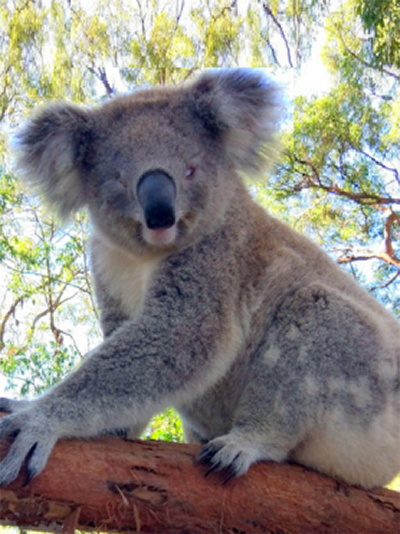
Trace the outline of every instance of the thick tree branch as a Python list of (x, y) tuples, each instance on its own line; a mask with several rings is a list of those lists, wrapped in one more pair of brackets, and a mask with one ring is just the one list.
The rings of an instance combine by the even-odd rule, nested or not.
[(387, 216), (384, 227), (384, 250), (380, 252), (367, 250), (362, 250), (358, 251), (348, 250), (344, 252), (343, 256), (338, 259), (338, 263), (347, 263), (356, 261), (360, 261), (372, 259), (378, 259), (396, 267), (400, 268), (400, 258), (398, 258), (394, 250), (392, 240), (392, 228), (396, 221), (400, 225), (400, 216), (390, 208), (385, 207), (379, 206), (375, 206), (379, 211), (383, 211)]
[[(23, 527), (54, 530), (62, 528), (62, 533), (71, 534), (77, 529), (86, 530), (152, 533), (230, 534), (237, 532), (248, 534), (284, 532), (288, 534), (338, 534), (369, 534), (376, 533), (397, 534), (400, 516), (400, 494), (382, 489), (367, 492), (335, 481), (299, 466), (264, 463), (252, 467), (248, 474), (225, 485), (216, 473), (204, 478), (205, 468), (193, 464), (198, 446), (159, 442), (130, 442), (112, 436), (92, 441), (64, 440), (57, 444), (44, 471), (27, 486), (23, 488), (24, 472), (14, 483), (0, 491), (0, 522)], [(0, 444), (0, 456), (4, 455), (7, 447), (3, 440)]]
[(385, 197), (365, 192), (356, 192), (347, 190), (340, 187), (335, 184), (324, 184), (322, 181), (318, 171), (312, 162), (306, 160), (291, 156), (293, 163), (309, 167), (311, 174), (310, 174), (294, 169), (294, 171), (300, 173), (304, 181), (294, 186), (295, 191), (299, 191), (303, 189), (320, 189), (330, 193), (350, 199), (360, 204), (367, 205), (381, 205), (400, 204), (400, 197)]
[(387, 263), (395, 266), (400, 268), (400, 260), (393, 259), (390, 255), (384, 252), (377, 252), (365, 250), (357, 252), (346, 251), (344, 256), (341, 257), (336, 261), (340, 264), (348, 263), (356, 261), (363, 261), (373, 259), (378, 259)]

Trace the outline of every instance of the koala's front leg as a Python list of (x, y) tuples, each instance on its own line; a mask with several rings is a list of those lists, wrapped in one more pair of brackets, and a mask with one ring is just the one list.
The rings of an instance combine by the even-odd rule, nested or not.
[[(171, 289), (165, 288), (148, 303), (140, 320), (133, 323), (126, 322), (86, 357), (79, 368), (46, 394), (39, 398), (23, 405), (5, 400), (0, 408), (13, 412), (0, 420), (0, 438), (7, 436), (16, 436), (8, 454), (0, 465), (0, 485), (5, 485), (15, 479), (27, 455), (28, 481), (42, 470), (54, 445), (60, 437), (89, 437), (118, 428), (127, 428), (138, 424), (167, 406), (180, 403), (204, 390), (217, 381), (228, 365), (231, 357), (221, 336), (232, 337), (226, 325), (226, 316), (214, 299), (215, 304), (199, 292), (192, 291), (193, 295), (184, 295), (185, 289), (178, 289), (176, 284)], [(222, 352), (221, 346), (224, 350), (216, 366), (213, 362), (216, 353)]]

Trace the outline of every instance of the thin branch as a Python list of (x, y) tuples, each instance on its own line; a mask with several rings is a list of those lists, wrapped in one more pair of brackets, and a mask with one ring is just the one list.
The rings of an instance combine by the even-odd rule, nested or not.
[(100, 81), (101, 81), (105, 88), (108, 96), (110, 97), (114, 94), (114, 90), (110, 84), (107, 76), (105, 68), (99, 67), (98, 70), (98, 77)]
[(291, 159), (296, 163), (308, 166), (312, 171), (313, 175), (311, 176), (305, 173), (300, 173), (307, 182), (302, 184), (297, 184), (294, 186), (297, 191), (310, 188), (313, 189), (321, 189), (339, 196), (342, 196), (350, 199), (360, 204), (368, 205), (381, 204), (379, 205), (400, 204), (400, 198), (394, 197), (383, 197), (381, 196), (363, 192), (359, 193), (352, 191), (348, 191), (333, 184), (327, 185), (322, 182), (318, 171), (314, 165), (308, 161), (295, 157)]
[(185, 75), (182, 81), (182, 83), (188, 80), (192, 76), (196, 69), (194, 68), (190, 68), (186, 74)]
[(103, 85), (106, 91), (107, 95), (107, 96), (111, 97), (114, 93), (114, 90), (110, 84), (108, 80), (105, 68), (100, 67), (98, 68), (90, 67), (89, 65), (88, 69)]
[(11, 316), (14, 316), (17, 306), (23, 302), (24, 298), (25, 297), (19, 297), (11, 306), (4, 316), (2, 321), (0, 325), (0, 352), (5, 346), (4, 341), (4, 337), (6, 325)]
[[(32, 339), (37, 325), (40, 320), (44, 317), (49, 314), (54, 313), (54, 311), (49, 307), (44, 310), (35, 316), (30, 327), (25, 344), (17, 350), (16, 354), (23, 354), (27, 349)], [(64, 333), (53, 325), (51, 325), (51, 329), (55, 337), (57, 343), (57, 337), (60, 333)], [(76, 296), (66, 297), (63, 301), (60, 301), (58, 305), (61, 305), (68, 301), (73, 299)]]
[(221, 9), (216, 15), (212, 15), (211, 19), (212, 18), (215, 21), (224, 16), (227, 11), (229, 12), (234, 10), (237, 7), (236, 0), (234, 0), (231, 4), (223, 7)]
[(268, 47), (269, 48), (273, 58), (273, 60), (278, 67), (280, 67), (280, 64), (278, 59), (277, 56), (276, 52), (269, 39), (265, 41)]
[(272, 9), (265, 3), (264, 3), (262, 7), (266, 13), (272, 20), (278, 29), (279, 32), (284, 42), (286, 49), (287, 56), (289, 65), (292, 69), (294, 67), (291, 56), (290, 47), (284, 31), (282, 26), (276, 17), (273, 13)]
[(74, 336), (70, 333), (66, 331), (59, 329), (57, 331), (59, 336), (65, 336), (69, 338), (74, 346), (76, 351), (80, 358), (81, 359), (83, 359), (84, 356), (81, 351), (78, 345)]
[(374, 162), (377, 166), (394, 174), (396, 180), (400, 185), (400, 175), (398, 169), (394, 167), (393, 168), (386, 165), (380, 161), (370, 154), (366, 152), (360, 148), (358, 148), (351, 143), (349, 143), (352, 148), (367, 158)]
[(176, 17), (176, 22), (179, 24), (181, 18), (185, 5), (185, 0), (182, 0), (179, 11)]
[[(36, 272), (24, 270), (15, 267), (8, 262), (3, 260), (2, 265), (9, 271), (22, 275), (32, 277), (40, 278), (43, 282), (35, 287), (34, 289), (29, 291), (24, 297), (24, 298), (32, 296), (33, 293), (36, 293), (44, 289), (47, 284), (53, 282), (57, 281), (64, 284), (69, 287), (77, 290), (90, 296), (90, 290), (78, 285), (76, 283), (63, 281), (62, 278), (63, 269), (61, 269), (60, 273), (53, 275), (49, 278), (46, 274), (40, 272)], [(81, 280), (89, 286), (91, 285), (86, 282), (91, 279), (88, 278), (88, 274), (83, 270), (78, 270), (73, 274), (76, 281), (80, 275), (82, 276)]]
[(145, 18), (143, 14), (142, 6), (140, 0), (137, 0), (137, 3), (139, 7), (139, 12), (141, 23), (142, 33), (142, 37), (147, 48), (148, 43), (147, 42), (146, 33)]
[(388, 280), (388, 281), (381, 285), (375, 286), (370, 289), (370, 292), (380, 289), (384, 289), (386, 288), (396, 280), (400, 275), (400, 268), (394, 275), (393, 277)]

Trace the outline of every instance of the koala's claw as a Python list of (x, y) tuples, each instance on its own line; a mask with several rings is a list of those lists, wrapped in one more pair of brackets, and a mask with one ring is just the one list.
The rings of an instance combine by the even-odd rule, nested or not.
[(54, 430), (49, 430), (48, 420), (42, 414), (34, 409), (9, 414), (0, 420), (0, 438), (11, 436), (15, 439), (9, 449), (7, 454), (0, 464), (0, 488), (5, 486), (12, 482), (18, 475), (26, 459), (27, 461), (27, 474), (24, 486), (27, 485), (36, 475), (40, 473), (45, 466), (52, 449), (58, 438)]
[(227, 471), (227, 475), (223, 482), (223, 485), (226, 485), (231, 479), (236, 477), (238, 476), (235, 469), (236, 468), (230, 467), (225, 471)]
[(222, 466), (221, 462), (219, 462), (212, 464), (209, 468), (204, 475), (206, 477), (214, 471), (218, 471), (221, 470)]
[(196, 458), (196, 463), (201, 464), (206, 464), (210, 463), (213, 457), (217, 451), (213, 445), (211, 441), (204, 446), (202, 448), (198, 454)]
[(227, 477), (224, 481), (225, 484), (234, 477), (241, 476), (247, 472), (251, 464), (261, 459), (259, 448), (249, 442), (235, 436), (229, 434), (218, 438), (211, 441), (203, 447), (197, 457), (197, 462), (201, 464), (210, 464), (209, 468), (204, 475), (207, 476), (214, 471), (222, 471), (226, 473)]

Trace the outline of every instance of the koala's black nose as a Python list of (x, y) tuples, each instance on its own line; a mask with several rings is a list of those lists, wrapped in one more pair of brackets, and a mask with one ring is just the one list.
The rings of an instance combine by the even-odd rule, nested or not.
[(168, 174), (160, 170), (154, 170), (144, 174), (139, 181), (137, 188), (137, 197), (142, 208), (143, 208), (146, 224), (149, 229), (167, 229), (171, 227), (175, 224), (175, 210), (176, 188), (173, 180)]

